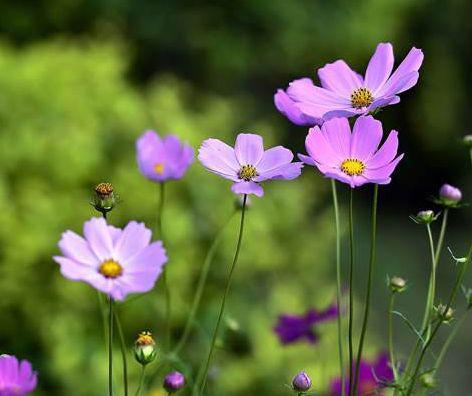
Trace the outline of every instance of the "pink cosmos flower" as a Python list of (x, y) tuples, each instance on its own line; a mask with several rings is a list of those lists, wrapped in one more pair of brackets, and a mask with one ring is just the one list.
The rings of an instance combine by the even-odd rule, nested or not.
[(311, 128), (305, 142), (306, 150), (310, 156), (299, 155), (299, 158), (307, 164), (317, 167), (326, 177), (335, 179), (348, 184), (353, 188), (360, 186), (366, 183), (387, 184), (391, 181), (390, 177), (398, 163), (403, 157), (403, 153), (397, 157), (398, 142), (397, 131), (392, 130), (382, 147), (378, 148), (383, 135), (382, 124), (371, 116), (361, 116), (355, 122), (352, 133), (347, 118), (334, 118), (324, 123), (321, 128), (317, 126)]
[(129, 222), (123, 230), (109, 225), (103, 218), (94, 218), (85, 222), (83, 228), (84, 238), (71, 231), (64, 232), (58, 244), (63, 256), (55, 256), (54, 260), (60, 265), (62, 275), (70, 280), (81, 281), (88, 283), (98, 290), (107, 294), (115, 300), (122, 300), (130, 293), (142, 293), (151, 290), (159, 276), (167, 259), (166, 254), (161, 241), (151, 242), (151, 231), (145, 227), (143, 223)]
[(251, 134), (238, 134), (234, 148), (217, 139), (208, 139), (203, 142), (199, 150), (198, 159), (208, 170), (234, 182), (231, 189), (235, 194), (254, 194), (260, 197), (265, 193), (259, 182), (274, 179), (292, 180), (300, 175), (303, 164), (299, 162), (292, 163), (293, 155), (291, 151), (281, 146), (274, 147), (264, 151), (262, 136)]
[(169, 180), (176, 180), (182, 178), (193, 160), (194, 153), (192, 148), (188, 145), (181, 142), (178, 137), (171, 135), (161, 138), (155, 131), (147, 131), (140, 136), (136, 142), (136, 148), (137, 162), (141, 173), (150, 180), (158, 182), (163, 182)]
[(352, 70), (344, 60), (338, 60), (325, 66), (317, 71), (322, 87), (315, 86), (311, 78), (302, 78), (291, 82), (286, 92), (280, 90), (275, 94), (274, 99), (277, 108), (293, 122), (299, 125), (307, 125), (311, 119), (311, 125), (320, 124), (324, 121), (336, 117), (348, 117), (369, 113), (378, 108), (398, 103), (400, 101), (399, 94), (413, 87), (417, 82), (419, 75), (418, 71), (423, 61), (423, 51), (413, 47), (397, 69), (392, 73), (394, 61), (393, 48), (390, 43), (380, 43), (370, 60), (364, 77)]
[(5, 355), (0, 355), (0, 396), (24, 396), (31, 392), (36, 388), (37, 382), (37, 373), (32, 368), (31, 364), (25, 360), (19, 361), (15, 356)]

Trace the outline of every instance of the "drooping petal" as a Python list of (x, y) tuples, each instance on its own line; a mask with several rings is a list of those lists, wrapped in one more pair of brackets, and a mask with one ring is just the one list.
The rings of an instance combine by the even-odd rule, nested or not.
[(333, 91), (345, 98), (349, 98), (353, 91), (363, 86), (362, 78), (347, 65), (345, 61), (341, 60), (338, 60), (333, 63), (329, 63), (318, 70), (318, 74), (322, 87)]
[(240, 170), (240, 166), (236, 158), (235, 152), (233, 148), (218, 139), (207, 139), (202, 144), (199, 150), (198, 160), (209, 170), (226, 178), (234, 181), (238, 181), (238, 171)]
[(300, 176), (302, 167), (303, 167), (303, 163), (299, 162), (295, 162), (291, 163), (287, 163), (271, 170), (265, 172), (261, 172), (253, 181), (260, 182), (266, 180), (277, 180), (281, 179), (286, 180), (292, 180)]
[(366, 166), (369, 169), (374, 169), (385, 166), (392, 161), (395, 157), (397, 153), (398, 147), (398, 131), (392, 130), (384, 143), (376, 153), (367, 161)]
[(231, 188), (231, 191), (236, 194), (253, 194), (259, 197), (263, 197), (264, 193), (263, 189), (259, 184), (252, 181), (241, 181), (233, 184)]
[(346, 118), (334, 118), (330, 120), (325, 122), (321, 128), (321, 131), (325, 138), (332, 148), (335, 153), (338, 153), (338, 157), (342, 157), (344, 159), (348, 158), (350, 151), (350, 146), (351, 132), (348, 119)]
[(242, 133), (237, 136), (234, 150), (238, 161), (240, 165), (248, 165), (246, 164), (257, 166), (262, 157), (264, 152), (263, 141), (262, 136), (255, 134), (248, 134)]
[(383, 135), (382, 124), (380, 121), (376, 120), (371, 116), (361, 116), (355, 122), (351, 139), (350, 158), (354, 158), (364, 162), (368, 160), (373, 154), (379, 145)]
[(281, 146), (277, 146), (267, 150), (264, 152), (261, 160), (257, 166), (258, 173), (262, 173), (270, 171), (283, 165), (289, 163), (293, 160), (293, 153), (288, 149)]
[(90, 266), (95, 266), (99, 258), (92, 252), (87, 243), (83, 238), (74, 232), (71, 231), (67, 231), (63, 233), (58, 245), (63, 255), (76, 261)]
[(92, 219), (84, 223), (84, 230), (83, 228), (85, 239), (87, 240), (88, 244), (99, 260), (103, 261), (112, 257), (113, 249), (113, 244), (112, 240), (106, 221), (102, 218), (92, 218)]
[(323, 120), (312, 117), (303, 114), (295, 105), (295, 103), (282, 89), (278, 89), (276, 94), (274, 96), (274, 103), (277, 109), (294, 124), (302, 126), (310, 126), (315, 125), (322, 122)]
[(151, 237), (151, 231), (145, 227), (144, 223), (139, 223), (134, 221), (130, 221), (123, 230), (119, 238), (114, 245), (114, 257), (119, 261), (122, 266), (126, 266), (135, 255), (139, 253), (150, 243)]
[(365, 80), (365, 85), (372, 93), (375, 97), (379, 88), (382, 87), (389, 77), (393, 69), (394, 59), (393, 48), (390, 43), (379, 43), (374, 54), (370, 60), (366, 71)]

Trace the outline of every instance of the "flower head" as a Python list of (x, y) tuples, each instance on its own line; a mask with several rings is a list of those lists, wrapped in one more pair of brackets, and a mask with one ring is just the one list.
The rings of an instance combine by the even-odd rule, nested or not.
[(37, 382), (37, 373), (32, 368), (31, 364), (25, 360), (19, 361), (15, 356), (5, 355), (0, 355), (0, 396), (24, 396), (31, 392), (36, 388)]
[(438, 219), (439, 214), (435, 214), (434, 211), (430, 210), (423, 210), (418, 212), (416, 216), (410, 216), (411, 219), (418, 224), (429, 224)]
[(183, 374), (177, 371), (169, 373), (165, 376), (163, 385), (165, 390), (170, 394), (174, 393), (181, 389), (185, 386), (185, 378)]
[(381, 122), (376, 120), (371, 116), (361, 116), (355, 122), (352, 133), (347, 118), (334, 118), (324, 123), (321, 128), (317, 126), (311, 128), (305, 142), (306, 150), (310, 156), (299, 155), (300, 159), (310, 165), (315, 166), (327, 177), (349, 184), (352, 188), (360, 186), (366, 183), (387, 184), (391, 181), (390, 177), (398, 163), (402, 159), (403, 154), (395, 158), (398, 147), (397, 131), (391, 131), (385, 143), (378, 149), (383, 133)]
[[(385, 394), (382, 389), (386, 383), (393, 381), (393, 372), (389, 365), (388, 357), (386, 353), (381, 353), (374, 362), (371, 363), (363, 360), (360, 362), (359, 373), (358, 394), (355, 396), (383, 395)], [(341, 396), (342, 393), (341, 382), (340, 378), (331, 381), (330, 392), (330, 396)], [(348, 394), (349, 380), (349, 372), (345, 384), (345, 393)]]
[(176, 180), (182, 178), (193, 160), (194, 153), (192, 148), (188, 145), (181, 142), (176, 136), (171, 135), (161, 138), (155, 131), (146, 131), (137, 139), (136, 146), (137, 162), (140, 170), (143, 175), (153, 181), (162, 182), (169, 180)]
[(151, 333), (148, 331), (144, 331), (139, 334), (134, 346), (134, 355), (137, 362), (143, 365), (149, 364), (155, 359), (157, 355), (157, 351), (156, 344), (153, 338)]
[(167, 260), (165, 251), (160, 241), (151, 242), (151, 231), (145, 227), (143, 223), (129, 222), (124, 230), (108, 225), (103, 218), (94, 218), (85, 222), (83, 228), (84, 238), (71, 231), (64, 232), (58, 244), (63, 256), (55, 256), (54, 260), (60, 265), (62, 275), (69, 279), (88, 283), (98, 290), (107, 294), (115, 300), (122, 300), (130, 293), (139, 293), (146, 292), (152, 289)]
[(310, 378), (306, 372), (302, 371), (296, 375), (292, 380), (292, 387), (294, 391), (299, 392), (304, 392), (308, 391), (311, 387), (312, 386), (312, 382)]
[(445, 184), (441, 186), (439, 193), (439, 203), (440, 203), (446, 206), (454, 207), (458, 205), (458, 204), (462, 199), (462, 193), (460, 189), (448, 184)]
[(203, 142), (199, 150), (198, 159), (208, 170), (234, 182), (231, 189), (235, 194), (254, 194), (259, 197), (263, 196), (264, 191), (260, 183), (267, 180), (276, 179), (292, 180), (300, 175), (303, 164), (299, 162), (292, 163), (293, 155), (291, 151), (281, 146), (274, 147), (264, 151), (263, 140), (261, 136), (253, 134), (238, 134), (234, 148), (217, 139), (208, 139)]
[[(417, 82), (419, 75), (418, 71), (423, 61), (423, 52), (419, 49), (413, 47), (397, 69), (392, 73), (394, 61), (393, 48), (390, 43), (380, 43), (370, 60), (364, 77), (352, 70), (344, 60), (338, 60), (325, 66), (317, 71), (322, 87), (315, 86), (311, 78), (302, 78), (291, 82), (286, 92), (278, 91), (275, 97), (276, 107), (293, 122), (300, 125), (306, 125), (311, 121), (311, 125), (319, 124), (333, 117), (348, 117), (365, 114), (385, 106), (398, 103), (400, 99), (398, 94), (412, 88)], [(287, 97), (282, 96), (280, 92), (286, 93)]]
[(277, 325), (275, 326), (274, 331), (278, 336), (281, 343), (286, 344), (290, 344), (298, 341), (305, 340), (312, 344), (318, 342), (318, 336), (315, 328), (317, 324), (336, 318), (338, 315), (337, 305), (333, 304), (321, 312), (314, 309), (308, 310), (305, 314), (300, 316), (285, 314), (279, 316)]
[(95, 209), (103, 214), (108, 212), (112, 210), (116, 203), (116, 197), (114, 192), (114, 188), (112, 184), (107, 182), (102, 182), (95, 186), (94, 191), (94, 195), (91, 202)]

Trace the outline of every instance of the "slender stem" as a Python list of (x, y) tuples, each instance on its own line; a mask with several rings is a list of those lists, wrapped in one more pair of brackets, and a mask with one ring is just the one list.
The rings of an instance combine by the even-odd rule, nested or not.
[[(206, 383), (208, 371), (214, 350), (218, 333), (218, 332), (223, 315), (225, 309), (226, 301), (230, 288), (234, 271), (237, 263), (241, 246), (244, 227), (245, 213), (247, 199), (247, 195), (245, 194), (243, 199), (243, 203), (241, 213), (241, 219), (240, 223), (238, 239), (236, 249), (231, 267), (226, 283), (225, 289), (222, 300), (221, 305), (219, 312), (217, 322), (213, 334), (212, 338), (209, 352), (204, 368), (203, 373), (201, 377), (200, 393), (203, 393)], [(197, 380), (197, 387), (198, 385), (198, 378)]]
[(353, 289), (354, 256), (354, 238), (353, 215), (353, 190), (352, 187), (350, 191), (349, 212), (349, 240), (350, 250), (349, 273), (349, 312), (348, 335), (349, 359), (349, 390), (348, 394), (351, 396), (352, 394), (353, 365), (353, 316), (354, 312)]
[[(433, 238), (431, 230), (430, 224), (426, 225), (427, 230), (430, 249), (431, 255), (431, 270), (430, 274), (428, 291), (427, 296), (427, 300), (424, 314), (421, 329), (423, 331), (430, 328), (429, 323), (433, 309), (435, 292), (436, 280), (436, 256)], [(430, 335), (427, 333), (428, 337)]]
[(142, 368), (140, 376), (139, 384), (135, 394), (135, 396), (139, 396), (144, 384), (145, 375), (145, 371), (146, 365), (141, 365)]
[[(411, 395), (414, 389), (419, 371), (421, 367), (423, 360), (427, 350), (439, 329), (443, 323), (444, 320), (438, 319), (437, 323), (432, 332), (430, 336), (425, 343), (422, 349), (417, 363), (414, 371), (412, 377), (406, 396)], [(447, 312), (454, 302), (457, 292), (458, 291), (467, 267), (472, 257), (472, 244), (471, 246), (466, 261), (462, 265), (453, 288), (450, 295), (449, 300), (445, 308), (444, 312)]]
[(397, 381), (398, 375), (395, 358), (394, 354), (393, 331), (393, 319), (392, 321), (396, 292), (391, 292), (390, 297), (388, 316), (388, 341), (389, 349), (390, 365), (392, 369), (394, 376), (395, 384)]
[(223, 225), (217, 233), (206, 255), (199, 278), (196, 291), (188, 318), (182, 335), (173, 352), (176, 356), (184, 346), (187, 341), (195, 319), (197, 311), (198, 311), (207, 280), (210, 267), (217, 249), (220, 243), (225, 230), (227, 226), (231, 221), (236, 213), (234, 210), (229, 218)]
[(108, 334), (109, 336), (108, 351), (109, 357), (108, 355), (109, 361), (109, 396), (113, 396), (113, 317), (114, 319), (113, 311), (113, 300), (110, 296), (109, 299), (109, 330)]
[(358, 381), (360, 365), (362, 358), (363, 349), (370, 311), (371, 301), (371, 294), (376, 255), (376, 241), (378, 194), (378, 185), (375, 183), (373, 197), (371, 219), (371, 238), (370, 255), (367, 286), (365, 299), (364, 316), (360, 337), (356, 362), (355, 375), (354, 379), (353, 394), (357, 396)]
[(120, 342), (120, 346), (122, 358), (123, 374), (123, 378), (124, 392), (125, 396), (128, 396), (128, 381), (127, 358), (127, 354), (126, 345), (125, 341), (122, 327), (121, 322), (119, 318), (118, 311), (117, 313), (115, 309), (114, 315), (116, 324), (118, 331)]
[(344, 362), (343, 339), (342, 312), (342, 295), (341, 282), (342, 284), (341, 275), (341, 238), (340, 221), (338, 200), (335, 180), (331, 178), (332, 194), (335, 220), (336, 240), (336, 279), (337, 281), (336, 298), (338, 313), (337, 319), (338, 341), (338, 347), (340, 371), (341, 387), (341, 395), (345, 396), (345, 373)]
[(470, 149), (469, 153), (470, 157), (471, 164), (472, 166), (472, 149)]

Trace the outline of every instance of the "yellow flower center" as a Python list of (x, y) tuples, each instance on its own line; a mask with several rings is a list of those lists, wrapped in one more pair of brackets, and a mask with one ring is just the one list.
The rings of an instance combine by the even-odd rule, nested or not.
[(122, 275), (123, 269), (121, 265), (117, 262), (112, 259), (108, 259), (103, 262), (100, 266), (99, 271), (103, 276), (107, 278), (114, 279)]
[(143, 331), (145, 332), (142, 332), (138, 335), (138, 339), (136, 340), (136, 344), (141, 346), (150, 345), (155, 345), (155, 342), (152, 336), (151, 332), (147, 331)]
[(162, 163), (158, 163), (154, 166), (154, 170), (157, 174), (162, 175), (164, 171), (164, 164)]
[(239, 178), (248, 181), (252, 180), (254, 177), (258, 176), (258, 174), (256, 168), (252, 165), (243, 165), (240, 170), (238, 174)]
[(372, 104), (373, 100), (373, 97), (371, 92), (366, 88), (361, 87), (355, 90), (351, 95), (351, 103), (353, 108), (360, 109), (366, 107), (367, 107)]
[(359, 160), (350, 158), (342, 162), (341, 166), (341, 170), (348, 175), (352, 176), (356, 175), (360, 175), (364, 172), (365, 166), (363, 162)]

